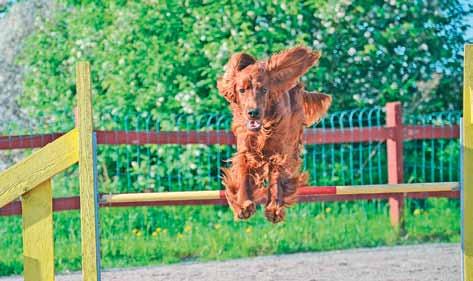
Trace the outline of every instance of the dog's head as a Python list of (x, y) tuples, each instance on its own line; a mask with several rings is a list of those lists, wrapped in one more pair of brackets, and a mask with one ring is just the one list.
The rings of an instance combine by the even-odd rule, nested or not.
[(316, 63), (320, 57), (320, 52), (313, 52), (309, 49), (304, 47), (296, 47), (274, 55), (266, 60), (258, 61), (250, 55), (243, 53), (238, 53), (232, 56), (227, 64), (225, 74), (217, 81), (217, 86), (221, 95), (225, 97), (227, 101), (236, 106), (240, 109), (241, 115), (245, 118), (247, 128), (251, 131), (258, 131), (261, 127), (263, 119), (267, 113), (267, 109), (284, 93), (288, 91), (298, 83), (300, 77), (308, 71), (308, 69)]

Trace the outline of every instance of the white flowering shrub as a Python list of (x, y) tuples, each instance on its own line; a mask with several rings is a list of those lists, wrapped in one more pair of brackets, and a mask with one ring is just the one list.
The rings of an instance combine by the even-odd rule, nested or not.
[[(416, 104), (416, 110), (428, 111), (460, 107), (460, 96), (463, 32), (465, 28), (462, 18), (468, 13), (457, 0), (439, 1), (251, 1), (225, 2), (215, 1), (106, 1), (101, 2), (68, 0), (68, 7), (31, 37), (24, 50), (20, 63), (28, 67), (25, 80), (25, 91), (20, 104), (34, 116), (54, 115), (58, 109), (72, 108), (75, 102), (74, 67), (78, 60), (91, 60), (95, 96), (94, 109), (102, 117), (100, 126), (106, 126), (116, 117), (132, 112), (140, 112), (154, 119), (178, 112), (193, 114), (227, 111), (225, 101), (217, 94), (216, 81), (230, 55), (237, 51), (245, 51), (260, 57), (297, 44), (304, 44), (323, 52), (319, 67), (311, 70), (304, 80), (309, 89), (324, 91), (334, 95), (334, 110), (374, 104), (381, 105), (387, 101), (400, 100), (407, 106)], [(438, 86), (427, 94), (417, 88), (418, 83), (430, 81), (434, 73), (441, 75)]]

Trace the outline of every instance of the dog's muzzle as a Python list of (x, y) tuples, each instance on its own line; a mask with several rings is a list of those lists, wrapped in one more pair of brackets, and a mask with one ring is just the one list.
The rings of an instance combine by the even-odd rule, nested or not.
[(247, 125), (246, 123), (248, 129), (252, 131), (258, 131), (260, 129), (261, 125), (261, 121), (257, 120), (251, 120), (247, 121)]

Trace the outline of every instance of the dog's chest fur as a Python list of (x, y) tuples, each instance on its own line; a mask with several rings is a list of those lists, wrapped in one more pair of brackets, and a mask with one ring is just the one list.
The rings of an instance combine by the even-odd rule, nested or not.
[(295, 158), (299, 157), (303, 129), (304, 117), (302, 105), (302, 100), (299, 91), (286, 93), (278, 99), (278, 103), (269, 108), (260, 131), (256, 132), (251, 132), (246, 129), (244, 118), (240, 116), (234, 116), (234, 132), (237, 137), (237, 145), (246, 147), (245, 151), (240, 151), (252, 158), (256, 157), (259, 161), (268, 162), (275, 158), (282, 159)]

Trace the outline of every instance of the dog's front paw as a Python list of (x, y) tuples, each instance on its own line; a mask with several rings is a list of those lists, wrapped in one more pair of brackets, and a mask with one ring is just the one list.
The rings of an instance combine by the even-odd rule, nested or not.
[(255, 203), (249, 200), (245, 200), (241, 205), (239, 209), (236, 213), (237, 218), (240, 219), (247, 219), (251, 217), (256, 211), (256, 207)]
[(272, 203), (265, 207), (265, 216), (267, 219), (269, 221), (275, 224), (280, 222), (284, 220), (285, 216), (285, 210), (282, 206), (275, 204)]

